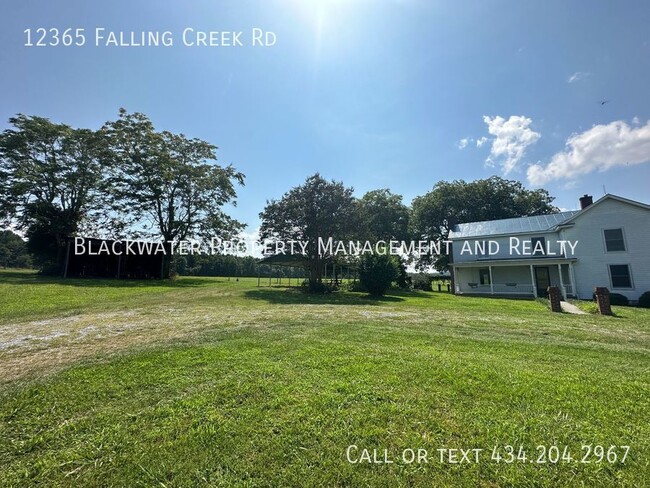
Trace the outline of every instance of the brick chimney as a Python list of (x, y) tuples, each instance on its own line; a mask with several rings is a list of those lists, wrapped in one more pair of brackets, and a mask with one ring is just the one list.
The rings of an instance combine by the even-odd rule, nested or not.
[(593, 197), (590, 195), (586, 194), (579, 198), (581, 210), (582, 209), (584, 209), (590, 205), (593, 204)]

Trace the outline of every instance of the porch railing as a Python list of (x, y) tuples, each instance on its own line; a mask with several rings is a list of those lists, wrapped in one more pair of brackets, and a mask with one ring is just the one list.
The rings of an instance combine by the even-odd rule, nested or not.
[(505, 283), (494, 283), (493, 285), (468, 282), (469, 283), (464, 282), (460, 283), (458, 281), (455, 285), (456, 293), (481, 294), (501, 294), (505, 295), (509, 294), (516, 295), (534, 295), (534, 288), (533, 284), (525, 283), (517, 283), (513, 282)]

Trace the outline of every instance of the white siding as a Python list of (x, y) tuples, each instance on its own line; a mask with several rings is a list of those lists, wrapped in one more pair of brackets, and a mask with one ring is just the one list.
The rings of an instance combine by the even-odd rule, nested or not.
[[(510, 249), (511, 238), (515, 238), (519, 240), (518, 250), (523, 251), (523, 241), (529, 241), (533, 238), (544, 237), (546, 241), (546, 246), (550, 245), (550, 251), (556, 253), (556, 257), (561, 257), (560, 252), (560, 246), (557, 241), (560, 239), (559, 235), (556, 231), (555, 233), (517, 235), (502, 237), (487, 237), (475, 239), (471, 238), (466, 240), (472, 252), (471, 254), (467, 252), (461, 254), (465, 241), (461, 239), (453, 242), (453, 255), (454, 263), (474, 262), (480, 259), (520, 259), (532, 256), (519, 255)], [(485, 242), (486, 253), (488, 253), (488, 240), (498, 243), (499, 253), (491, 255), (487, 254), (483, 256), (474, 254), (475, 246), (476, 242)], [(513, 245), (517, 245), (517, 241), (513, 241)], [(527, 252), (533, 252), (530, 247)], [(570, 254), (564, 257), (572, 257)], [(566, 249), (570, 252), (570, 247)], [(541, 256), (533, 256), (537, 258)]]
[(495, 283), (504, 283), (532, 284), (530, 270), (528, 267), (518, 266), (504, 266), (500, 267), (493, 267), (492, 270), (493, 278)]
[[(632, 300), (637, 300), (642, 293), (650, 290), (650, 210), (615, 200), (606, 199), (575, 219), (574, 227), (562, 230), (560, 234), (562, 239), (577, 240), (576, 255), (578, 259), (574, 266), (578, 297), (582, 299), (590, 299), (596, 286), (605, 286), (612, 292), (623, 294)], [(613, 288), (610, 280), (608, 264), (629, 264), (631, 271), (633, 289)], [(622, 228), (626, 244), (626, 252), (606, 252), (603, 229)]]

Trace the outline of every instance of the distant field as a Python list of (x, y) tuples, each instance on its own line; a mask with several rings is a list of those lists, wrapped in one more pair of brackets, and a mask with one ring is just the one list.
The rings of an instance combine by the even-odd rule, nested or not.
[[(614, 306), (615, 316), (551, 314), (543, 301), (459, 297), (437, 292), (397, 292), (378, 300), (352, 292), (310, 297), (283, 287), (256, 287), (257, 279), (183, 278), (174, 282), (142, 282), (44, 279), (28, 272), (0, 272), (0, 486), (560, 486), (647, 486), (650, 470), (650, 311)], [(485, 449), (479, 463), (440, 464), (437, 448)], [(392, 464), (349, 464), (345, 448), (358, 445), (352, 456), (358, 458), (362, 448), (377, 449), (380, 461), (386, 448)], [(490, 458), (494, 445), (524, 447), (528, 458), (510, 463)], [(613, 464), (589, 454), (582, 464), (583, 445), (604, 446), (618, 456)], [(429, 462), (407, 464), (399, 459), (405, 449), (427, 449)], [(552, 463), (552, 445), (566, 455)], [(540, 458), (540, 446), (546, 446), (547, 458)], [(630, 446), (625, 463), (621, 446)]]

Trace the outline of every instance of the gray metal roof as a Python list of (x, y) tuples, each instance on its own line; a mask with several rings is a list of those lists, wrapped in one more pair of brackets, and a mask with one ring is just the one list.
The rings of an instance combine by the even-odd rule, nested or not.
[(567, 211), (554, 214), (496, 220), (492, 221), (475, 222), (459, 224), (455, 226), (449, 234), (449, 238), (464, 238), (519, 233), (548, 231), (580, 212), (578, 209), (574, 211)]

